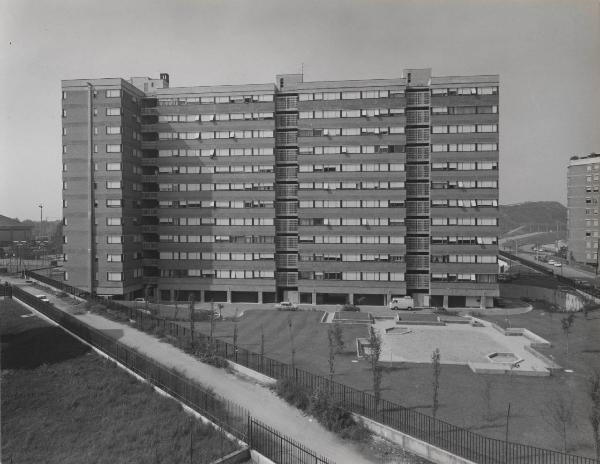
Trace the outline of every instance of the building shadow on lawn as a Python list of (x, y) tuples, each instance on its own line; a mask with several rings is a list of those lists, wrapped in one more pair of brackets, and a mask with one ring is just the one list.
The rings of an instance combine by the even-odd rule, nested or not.
[(32, 369), (45, 364), (53, 364), (58, 363), (81, 356), (89, 352), (91, 348), (68, 335), (61, 329), (57, 327), (39, 327), (16, 333), (2, 334), (2, 355), (0, 364), (2, 369)]

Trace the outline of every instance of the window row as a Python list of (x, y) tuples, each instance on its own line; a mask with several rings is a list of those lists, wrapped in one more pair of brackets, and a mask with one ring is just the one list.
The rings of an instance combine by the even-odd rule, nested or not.
[(475, 87), (453, 88), (433, 88), (431, 91), (432, 96), (441, 96), (464, 95), (498, 95), (498, 86), (490, 86), (488, 87)]
[(274, 165), (228, 165), (206, 166), (167, 165), (167, 166), (158, 166), (158, 174), (203, 174), (236, 173), (270, 173), (274, 172)]
[(478, 181), (472, 180), (454, 180), (450, 181), (443, 181), (439, 182), (435, 181), (431, 183), (431, 189), (453, 189), (460, 188), (458, 189), (481, 188), (491, 188), (495, 189), (498, 188), (498, 181), (494, 180), (482, 180)]
[(215, 131), (193, 132), (159, 132), (158, 135), (159, 140), (172, 140), (176, 139), (185, 140), (194, 140), (199, 139), (203, 140), (216, 139), (232, 139), (255, 138), (272, 138), (274, 133), (272, 130), (237, 130), (233, 131)]
[(491, 264), (497, 264), (497, 255), (431, 255), (431, 263), (450, 263)]
[(463, 143), (461, 144), (431, 144), (431, 152), (476, 152), (498, 151), (498, 143)]
[(158, 151), (158, 157), (206, 157), (229, 156), (266, 156), (273, 155), (273, 148), (228, 148), (216, 149), (210, 148), (212, 149), (162, 149)]
[(341, 136), (377, 135), (398, 134), (404, 134), (405, 130), (404, 126), (394, 126), (392, 127), (365, 127), (361, 128), (357, 127), (343, 128), (323, 128), (301, 129), (298, 130), (298, 137)]
[(404, 153), (405, 149), (404, 145), (353, 145), (349, 146), (300, 146), (298, 150), (300, 155), (340, 154), (358, 154), (362, 153), (364, 154), (387, 153)]
[(453, 282), (476, 283), (495, 283), (497, 280), (497, 274), (472, 274), (438, 273), (431, 273), (431, 282)]
[(161, 251), (159, 255), (161, 260), (194, 260), (217, 261), (246, 261), (269, 260), (274, 260), (274, 253), (239, 253), (217, 252), (187, 252), (169, 251), (163, 252)]
[(190, 277), (216, 279), (274, 279), (274, 271), (270, 271), (266, 270), (262, 271), (242, 270), (225, 270), (203, 269), (161, 269), (161, 274), (159, 275), (163, 278), (181, 278)]
[(264, 94), (262, 95), (240, 95), (218, 96), (187, 97), (171, 98), (158, 98), (158, 106), (172, 106), (194, 104), (204, 104), (227, 103), (242, 103), (265, 102), (273, 102), (273, 94)]
[(376, 254), (330, 254), (332, 253), (326, 254), (312, 253), (314, 254), (299, 254), (299, 261), (306, 261), (311, 262), (315, 261), (319, 262), (323, 261), (338, 262), (390, 262), (399, 263), (404, 262), (404, 255)]
[(392, 116), (403, 115), (405, 112), (404, 108), (375, 108), (371, 109), (354, 109), (332, 110), (302, 111), (298, 114), (300, 119), (317, 119), (340, 118), (372, 117), (381, 116)]
[(385, 98), (404, 97), (404, 89), (394, 89), (390, 90), (380, 90), (356, 91), (334, 92), (299, 93), (299, 101), (339, 100), (363, 99), (380, 98)]
[(196, 183), (183, 184), (169, 183), (159, 183), (159, 192), (187, 192), (210, 191), (270, 191), (274, 190), (274, 183), (261, 183), (206, 183), (202, 184)]
[(472, 217), (435, 217), (431, 219), (431, 225), (434, 226), (498, 226), (498, 218)]
[(382, 189), (405, 189), (405, 182), (389, 182), (385, 181), (363, 182), (349, 181), (351, 182), (299, 182), (299, 190), (328, 190), (328, 191), (340, 189), (345, 190), (363, 190)]
[(308, 235), (299, 235), (299, 243), (330, 244), (405, 244), (404, 236), (361, 236), (345, 235), (341, 236), (331, 235), (322, 236)]
[(382, 218), (378, 217), (376, 218), (299, 218), (299, 226), (366, 226), (389, 226), (404, 225), (404, 218)]
[(498, 106), (494, 105), (490, 106), (459, 106), (453, 107), (441, 106), (431, 107), (431, 115), (440, 115), (444, 114), (455, 115), (483, 114), (496, 114), (498, 111)]
[(254, 217), (244, 218), (232, 218), (226, 217), (222, 218), (218, 217), (183, 217), (179, 218), (167, 217), (159, 217), (159, 225), (191, 226), (209, 225), (224, 226), (271, 226), (275, 223), (273, 218), (258, 218)]
[(226, 201), (204, 200), (191, 199), (187, 200), (159, 200), (159, 208), (226, 208), (231, 209), (254, 208), (273, 208), (274, 202), (271, 200), (246, 200)]
[(457, 170), (461, 171), (476, 170), (498, 170), (498, 162), (494, 161), (472, 161), (470, 162), (434, 162), (430, 165), (432, 170), (451, 171)]
[(181, 114), (159, 115), (158, 120), (159, 123), (183, 122), (207, 122), (220, 121), (263, 120), (271, 120), (275, 117), (273, 112), (256, 112), (252, 113), (223, 113), (201, 114)]
[(313, 172), (389, 172), (404, 171), (406, 166), (402, 163), (370, 163), (366, 164), (313, 164), (300, 164), (298, 168), (300, 173)]
[(300, 208), (403, 208), (405, 204), (404, 200), (301, 200), (299, 203)]
[(498, 132), (498, 128), (497, 124), (465, 124), (461, 125), (436, 125), (431, 127), (431, 134), (444, 134), (467, 133), (493, 133)]
[(159, 235), (159, 242), (172, 243), (235, 243), (258, 244), (270, 244), (274, 243), (274, 236), (249, 236), (211, 235)]
[(442, 199), (440, 200), (431, 200), (431, 207), (459, 207), (463, 208), (476, 207), (474, 208), (483, 207), (498, 207), (498, 200), (494, 199)]
[(335, 280), (358, 281), (405, 281), (404, 273), (390, 272), (331, 272), (309, 271), (301, 271), (297, 274), (299, 279), (310, 280)]
[(431, 236), (431, 244), (436, 245), (442, 244), (455, 245), (498, 245), (498, 237), (478, 236)]

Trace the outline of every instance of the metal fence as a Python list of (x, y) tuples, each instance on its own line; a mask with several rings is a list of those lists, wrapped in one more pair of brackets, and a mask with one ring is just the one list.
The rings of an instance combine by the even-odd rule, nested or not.
[[(333, 398), (346, 410), (359, 414), (462, 457), (481, 464), (597, 464), (599, 460), (507, 441), (490, 438), (383, 399), (376, 402), (374, 395), (331, 380), (326, 377), (303, 370), (215, 338), (211, 340), (209, 336), (195, 331), (194, 338), (202, 343), (211, 344), (216, 355), (237, 363), (275, 379), (292, 379), (299, 385), (312, 390), (322, 389), (331, 392)], [(122, 309), (133, 320), (142, 327), (160, 327), (167, 334), (180, 339), (189, 337), (190, 332), (187, 327), (130, 308), (112, 301), (109, 305), (114, 309)], [(51, 279), (45, 278), (47, 283), (51, 285)], [(39, 278), (32, 273), (32, 277)]]
[[(244, 407), (220, 397), (204, 389), (198, 384), (101, 332), (86, 325), (73, 316), (64, 312), (26, 292), (18, 287), (11, 286), (12, 296), (21, 300), (93, 346), (105, 353), (154, 385), (158, 387), (210, 420), (263, 455), (281, 464), (333, 464), (333, 462), (322, 457), (292, 439), (281, 434), (264, 424), (251, 417), (249, 413)], [(8, 294), (6, 286), (0, 286), (0, 292)]]

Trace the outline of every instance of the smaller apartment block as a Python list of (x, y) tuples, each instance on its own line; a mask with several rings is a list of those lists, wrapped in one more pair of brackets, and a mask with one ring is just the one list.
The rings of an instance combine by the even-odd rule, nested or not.
[(166, 74), (160, 78), (104, 79), (63, 81), (63, 161), (66, 276), (70, 284), (102, 294), (128, 298), (149, 293), (159, 299), (266, 303), (287, 300), (309, 304), (386, 304), (392, 296), (413, 295), (421, 305), (478, 306), (497, 296), (498, 176), (498, 76), (432, 77), (429, 69), (406, 70), (402, 78), (304, 82), (302, 74), (278, 75), (275, 84), (171, 88)]
[(575, 156), (571, 158), (567, 171), (568, 241), (569, 257), (577, 262), (597, 267), (598, 261), (599, 234), (600, 228), (599, 222), (600, 194), (600, 154), (593, 153), (586, 156)]

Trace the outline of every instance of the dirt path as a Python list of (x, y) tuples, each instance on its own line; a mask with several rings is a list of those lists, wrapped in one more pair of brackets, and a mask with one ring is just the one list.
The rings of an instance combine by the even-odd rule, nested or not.
[[(127, 325), (112, 321), (94, 314), (86, 314), (77, 317), (90, 326), (105, 332), (125, 344), (153, 358), (164, 365), (181, 370), (187, 376), (205, 386), (213, 389), (215, 393), (246, 408), (252, 416), (301, 443), (313, 451), (338, 463), (366, 464), (379, 462), (374, 458), (370, 460), (360, 455), (354, 445), (343, 441), (334, 434), (326, 430), (315, 420), (308, 418), (279, 398), (267, 388), (217, 368), (202, 363), (174, 347)], [(48, 294), (52, 303), (58, 308), (65, 310), (69, 309), (69, 304)], [(21, 284), (19, 286), (33, 294), (49, 293)]]

